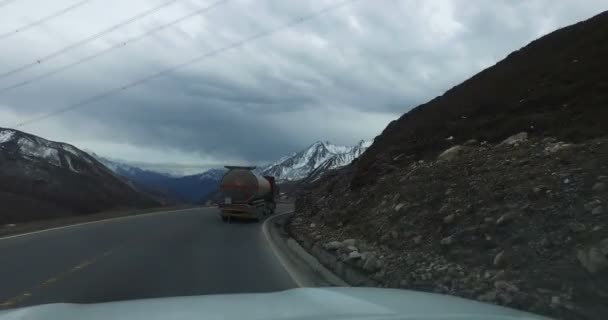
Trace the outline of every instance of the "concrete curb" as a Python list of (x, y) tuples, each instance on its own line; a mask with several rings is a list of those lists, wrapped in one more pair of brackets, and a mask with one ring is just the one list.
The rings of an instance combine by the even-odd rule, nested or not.
[(263, 231), (273, 251), (283, 266), (299, 287), (306, 287), (349, 286), (349, 284), (336, 275), (317, 260), (314, 256), (309, 253), (294, 239), (289, 236), (285, 229), (285, 225), (289, 218), (294, 212), (289, 212), (274, 216), (266, 220), (263, 225)]

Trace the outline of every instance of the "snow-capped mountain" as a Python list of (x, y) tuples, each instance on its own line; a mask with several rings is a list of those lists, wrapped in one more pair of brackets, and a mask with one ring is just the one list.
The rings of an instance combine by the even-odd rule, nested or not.
[(280, 159), (280, 160), (262, 169), (263, 175), (270, 175), (275, 177), (279, 180), (288, 181), (298, 180), (306, 178), (313, 174), (318, 178), (326, 171), (339, 168), (349, 164), (358, 157), (371, 145), (372, 141), (366, 141), (362, 140), (356, 146), (340, 146), (334, 145), (327, 141), (320, 141), (316, 142), (307, 148), (301, 151)]
[(164, 173), (137, 167), (137, 166), (118, 160), (112, 160), (98, 155), (92, 154), (102, 163), (117, 174), (135, 183), (139, 188), (155, 194), (161, 194), (175, 201), (191, 203), (199, 203), (207, 199), (206, 197), (217, 190), (225, 169), (211, 169), (199, 174), (177, 177)]
[(0, 149), (6, 152), (16, 153), (20, 156), (29, 160), (52, 165), (61, 168), (72, 171), (77, 173), (85, 167), (92, 167), (94, 163), (94, 159), (86, 153), (68, 144), (50, 141), (42, 138), (14, 130), (0, 128)]
[[(158, 205), (155, 201), (141, 193), (126, 181), (120, 178), (90, 155), (68, 144), (48, 140), (16, 130), (0, 128), (0, 201), (7, 212), (15, 216), (9, 219), (23, 221), (54, 216), (93, 212), (117, 207)], [(8, 219), (5, 214), (0, 219)]]

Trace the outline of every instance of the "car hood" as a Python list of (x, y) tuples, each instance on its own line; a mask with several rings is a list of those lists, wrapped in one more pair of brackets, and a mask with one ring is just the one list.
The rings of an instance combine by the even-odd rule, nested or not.
[(108, 319), (151, 320), (164, 319), (178, 320), (211, 319), (239, 320), (306, 319), (423, 319), (428, 320), (453, 319), (490, 320), (523, 319), (548, 319), (539, 316), (515, 310), (445, 295), (393, 289), (361, 288), (299, 288), (273, 293), (239, 294), (178, 297), (91, 304), (71, 304), (63, 303), (42, 305), (0, 312), (0, 320), (25, 319), (31, 320), (44, 319), (78, 320), (82, 319), (93, 320)]

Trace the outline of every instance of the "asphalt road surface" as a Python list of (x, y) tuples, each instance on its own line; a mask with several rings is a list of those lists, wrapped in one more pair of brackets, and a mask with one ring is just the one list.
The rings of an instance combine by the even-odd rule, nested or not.
[[(269, 292), (292, 288), (296, 285), (274, 255), (263, 233), (261, 224), (240, 222), (228, 224), (221, 222), (216, 207), (157, 213), (76, 226), (19, 236), (0, 239), (0, 309), (59, 302), (89, 303), (159, 297), (227, 293)], [(290, 206), (279, 206), (278, 213), (290, 210)]]

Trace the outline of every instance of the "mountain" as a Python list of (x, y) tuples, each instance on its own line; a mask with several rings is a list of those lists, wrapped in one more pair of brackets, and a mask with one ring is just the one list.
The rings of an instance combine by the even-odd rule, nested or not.
[(334, 145), (327, 141), (320, 141), (316, 142), (307, 148), (301, 151), (282, 158), (276, 162), (261, 169), (263, 174), (273, 176), (282, 181), (292, 181), (307, 178), (307, 180), (314, 180), (322, 175), (326, 171), (342, 167), (350, 163), (359, 156), (371, 145), (371, 141), (365, 141), (361, 140), (356, 146), (340, 146)]
[(176, 177), (150, 170), (140, 168), (136, 166), (115, 160), (111, 160), (94, 154), (97, 159), (117, 174), (131, 181), (142, 190), (158, 195), (163, 195), (175, 201), (190, 203), (199, 203), (205, 201), (207, 196), (214, 192), (218, 189), (219, 183), (225, 171), (224, 169), (212, 169), (200, 174)]
[(48, 140), (16, 130), (0, 128), (0, 198), (3, 208), (0, 223), (16, 222), (78, 214), (84, 214), (123, 207), (148, 207), (160, 204), (138, 191), (126, 181), (120, 178), (90, 155), (68, 144)]
[[(605, 319), (608, 312), (606, 289), (608, 281), (608, 139), (608, 11), (593, 18), (553, 32), (508, 55), (505, 59), (391, 122), (358, 160), (305, 186), (298, 196), (294, 215), (288, 227), (292, 236), (338, 275), (351, 276), (353, 284), (418, 290), (454, 295), (543, 314), (555, 319)], [(348, 258), (353, 249), (359, 253), (356, 259)]]

